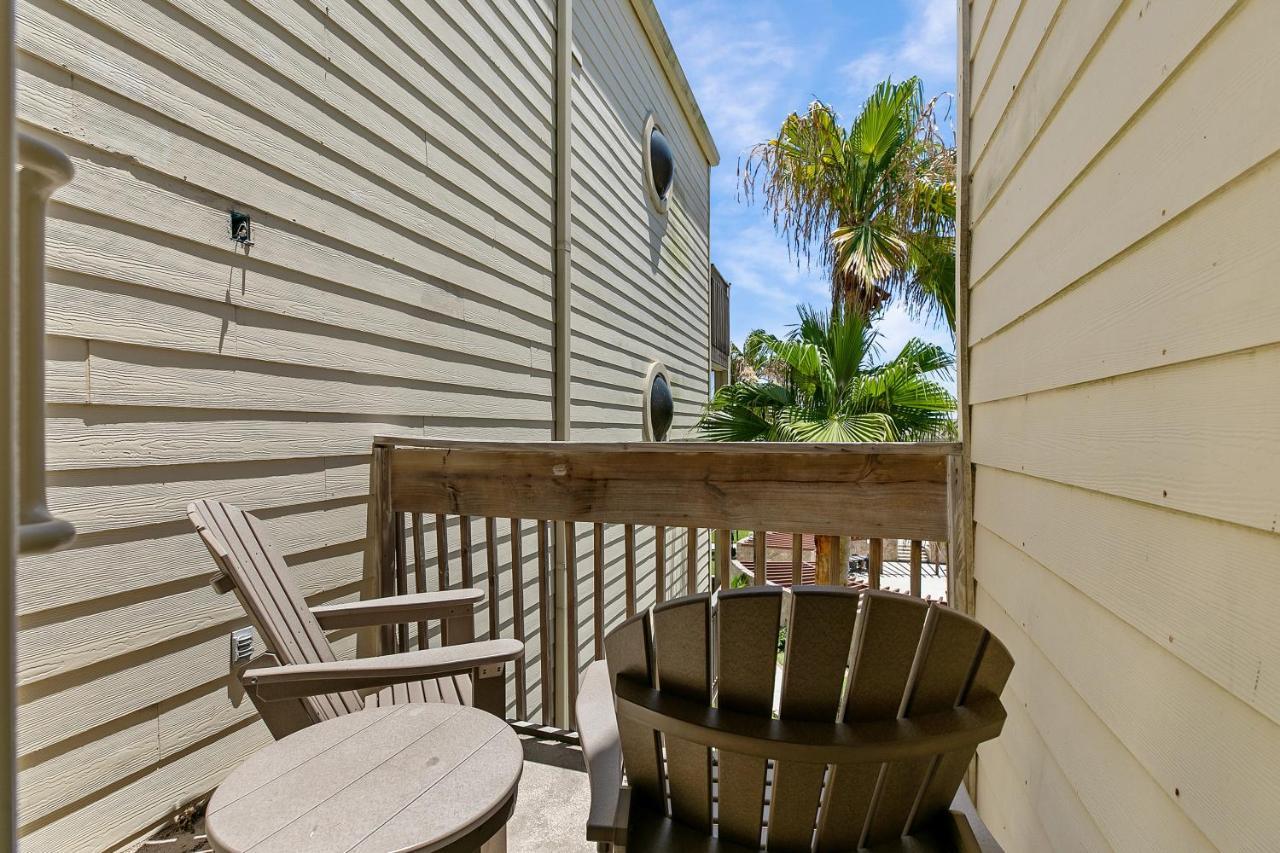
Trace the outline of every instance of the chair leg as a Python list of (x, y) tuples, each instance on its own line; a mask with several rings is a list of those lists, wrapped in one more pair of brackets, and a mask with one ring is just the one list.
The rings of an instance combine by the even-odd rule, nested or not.
[(506, 719), (506, 690), (505, 667), (499, 664), (480, 668), (472, 671), (473, 706), (503, 719)]
[[(254, 691), (246, 688), (245, 692), (249, 697), (272, 736), (277, 740), (308, 727), (317, 722), (302, 699), (293, 699), (270, 701), (259, 699)], [(263, 652), (239, 668), (236, 673), (236, 678), (243, 683), (243, 673), (248, 670), (281, 665), (277, 657), (272, 652)]]

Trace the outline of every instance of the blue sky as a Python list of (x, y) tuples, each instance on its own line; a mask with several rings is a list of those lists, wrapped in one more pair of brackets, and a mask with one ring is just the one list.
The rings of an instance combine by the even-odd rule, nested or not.
[[(955, 91), (955, 0), (656, 0), (657, 6), (719, 148), (722, 164), (712, 171), (712, 259), (732, 285), (731, 335), (738, 344), (755, 327), (782, 334), (795, 318), (794, 306), (802, 301), (822, 305), (829, 301), (828, 288), (821, 271), (798, 268), (768, 217), (758, 206), (750, 207), (738, 200), (737, 166), (751, 145), (771, 137), (788, 113), (804, 109), (814, 97), (833, 104), (847, 123), (878, 81), (889, 75), (898, 80), (916, 73), (924, 80), (926, 96)], [(952, 347), (948, 330), (913, 322), (901, 311), (890, 308), (879, 323), (886, 352), (893, 353), (914, 334)]]

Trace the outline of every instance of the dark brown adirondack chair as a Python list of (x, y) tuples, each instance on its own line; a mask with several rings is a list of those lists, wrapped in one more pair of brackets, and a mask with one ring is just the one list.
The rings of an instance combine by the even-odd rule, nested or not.
[[(522, 658), (523, 644), (509, 639), (488, 640), (353, 660), (337, 660), (325, 635), (325, 630), (437, 620), (448, 620), (456, 627), (451, 636), (472, 637), (472, 608), (484, 595), (474, 588), (427, 593), (308, 608), (285, 563), (258, 520), (233, 505), (203, 499), (188, 505), (189, 517), (220, 569), (212, 584), (220, 592), (234, 591), (264, 640), (268, 651), (251, 662), (238, 677), (265, 723), (277, 739), (317, 722), (378, 705), (429, 702), (472, 704), (473, 692), (501, 698), (505, 663)], [(483, 675), (485, 682), (496, 678), (497, 690), (473, 691), (474, 680)], [(504, 707), (483, 707), (503, 717)], [(365, 699), (361, 693), (377, 688)]]
[[(590, 666), (577, 702), (577, 719), (592, 788), (587, 837), (603, 850), (676, 850), (709, 853), (766, 849), (773, 851), (908, 851), (981, 849), (964, 814), (949, 809), (978, 743), (998, 736), (1006, 716), (998, 697), (1014, 663), (1002, 644), (977, 622), (953, 610), (897, 594), (826, 587), (797, 587), (788, 599), (780, 589), (761, 587), (679, 598), (625, 621), (605, 639), (606, 659)], [(779, 631), (784, 608), (788, 610), (784, 671), (776, 710), (774, 698)]]

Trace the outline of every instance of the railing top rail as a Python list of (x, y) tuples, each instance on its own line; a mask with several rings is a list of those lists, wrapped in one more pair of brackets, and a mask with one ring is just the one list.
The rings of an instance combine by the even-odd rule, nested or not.
[(522, 442), (475, 442), (378, 436), (374, 443), (385, 466), (392, 511), (684, 527), (753, 529), (788, 532), (943, 540), (948, 539), (948, 459), (961, 451), (958, 444), (782, 444)]
[(832, 456), (849, 456), (905, 455), (943, 457), (962, 453), (962, 443), (956, 442), (821, 443), (755, 442), (700, 442), (696, 441), (636, 442), (536, 441), (482, 441), (426, 438), (417, 436), (376, 435), (373, 439), (374, 446), (433, 448), (462, 448), (471, 450), (520, 451), (544, 451), (556, 453), (577, 453), (581, 452), (626, 454), (651, 453), (660, 455), (684, 453), (722, 454), (726, 456), (774, 454)]

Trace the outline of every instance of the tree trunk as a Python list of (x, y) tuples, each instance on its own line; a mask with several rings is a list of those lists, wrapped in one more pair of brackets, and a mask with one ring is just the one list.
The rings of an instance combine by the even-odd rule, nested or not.
[(815, 540), (815, 562), (816, 584), (822, 584), (842, 586), (847, 585), (847, 578), (849, 555), (849, 541), (847, 537), (816, 535)]

